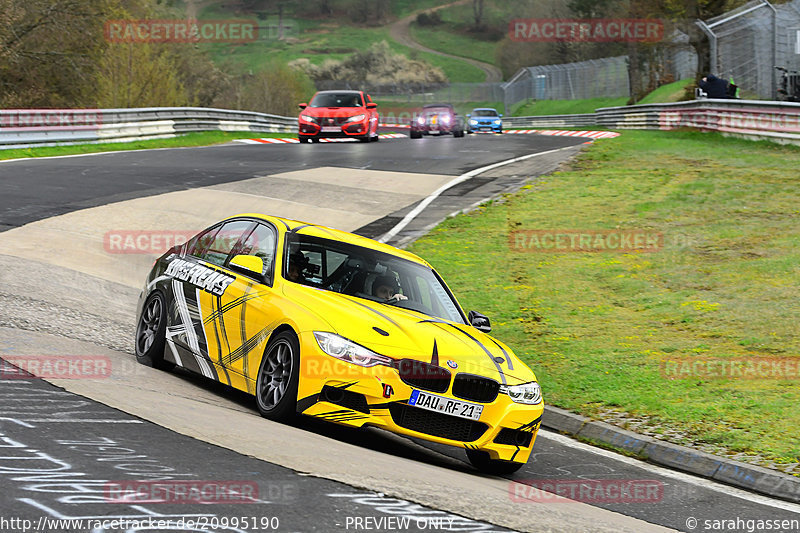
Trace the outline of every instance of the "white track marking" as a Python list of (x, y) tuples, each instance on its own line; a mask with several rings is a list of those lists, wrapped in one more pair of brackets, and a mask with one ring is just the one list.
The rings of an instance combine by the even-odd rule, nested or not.
[(651, 473), (696, 485), (703, 488), (745, 500), (757, 504), (793, 512), (800, 513), (800, 505), (757, 494), (712, 480), (673, 470), (592, 446), (548, 430), (540, 430), (539, 436), (567, 447), (584, 451), (643, 469)]
[(495, 168), (536, 157), (574, 148), (574, 146), (570, 146), (557, 149), (525, 155), (496, 163), (475, 169), (459, 176), (441, 186), (421, 202), (396, 225), (377, 241), (385, 243), (401, 231), (417, 216), (440, 195), (448, 189), (458, 184), (484, 172)]

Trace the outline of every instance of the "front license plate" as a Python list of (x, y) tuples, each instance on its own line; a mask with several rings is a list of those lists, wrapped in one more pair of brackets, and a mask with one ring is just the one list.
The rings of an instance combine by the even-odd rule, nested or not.
[(424, 392), (414, 389), (407, 404), (420, 408), (453, 416), (474, 420), (479, 420), (483, 409), (483, 405), (471, 403), (444, 397)]
[(325, 126), (321, 128), (322, 133), (323, 132), (340, 132), (342, 128), (335, 126)]
[(429, 133), (434, 134), (439, 133), (439, 130), (437, 129), (431, 129), (430, 128)]

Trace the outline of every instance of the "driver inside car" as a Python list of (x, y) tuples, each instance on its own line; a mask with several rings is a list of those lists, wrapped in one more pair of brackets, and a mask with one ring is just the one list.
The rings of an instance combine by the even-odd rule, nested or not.
[(297, 283), (304, 283), (306, 282), (303, 271), (308, 264), (308, 260), (300, 250), (290, 255), (287, 271), (287, 279)]
[(375, 297), (388, 301), (393, 300), (398, 301), (403, 300), (407, 300), (408, 298), (399, 292), (400, 288), (393, 276), (384, 275), (376, 278), (372, 286), (372, 292)]

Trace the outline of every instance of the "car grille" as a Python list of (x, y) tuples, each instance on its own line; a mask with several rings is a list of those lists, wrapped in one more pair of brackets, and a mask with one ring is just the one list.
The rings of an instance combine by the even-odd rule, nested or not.
[(344, 124), (349, 119), (351, 115), (346, 116), (330, 117), (322, 117), (318, 118), (318, 123), (322, 126), (340, 126)]
[(517, 446), (525, 448), (531, 445), (532, 433), (506, 428), (502, 428), (494, 440), (495, 443), (500, 444)]
[(450, 372), (444, 368), (424, 362), (411, 359), (402, 359), (395, 362), (395, 366), (403, 382), (410, 386), (429, 391), (442, 393), (448, 390), (451, 378)]
[(479, 376), (462, 373), (458, 373), (454, 379), (452, 392), (454, 396), (467, 400), (483, 403), (492, 403), (498, 395), (500, 384), (495, 380)]
[(463, 442), (473, 442), (482, 436), (488, 428), (487, 424), (429, 411), (399, 403), (393, 403), (388, 406), (393, 422), (403, 428), (438, 437)]

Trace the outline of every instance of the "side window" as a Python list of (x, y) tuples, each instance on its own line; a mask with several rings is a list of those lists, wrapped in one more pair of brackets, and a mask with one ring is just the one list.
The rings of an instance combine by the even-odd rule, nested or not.
[(187, 253), (193, 256), (200, 257), (207, 248), (212, 244), (217, 233), (220, 229), (222, 225), (218, 225), (206, 230), (205, 231), (189, 240), (187, 244)]
[(251, 255), (262, 258), (264, 265), (263, 276), (264, 274), (270, 284), (273, 278), (272, 276), (276, 251), (276, 247), (277, 237), (274, 229), (264, 224), (257, 224), (254, 230), (242, 241), (237, 246), (234, 255)]
[(214, 236), (213, 240), (207, 248), (197, 257), (208, 262), (222, 267), (234, 246), (248, 229), (253, 225), (253, 221), (243, 220), (236, 220), (224, 224)]

